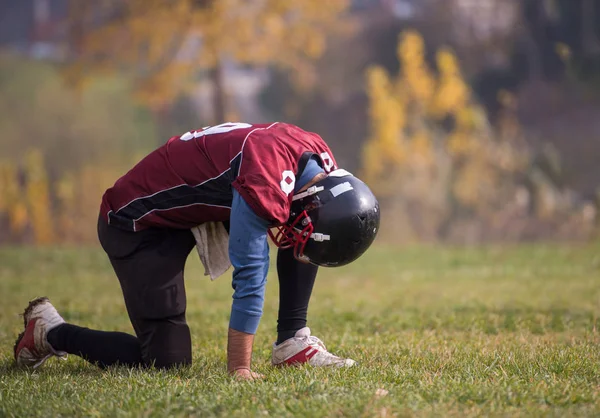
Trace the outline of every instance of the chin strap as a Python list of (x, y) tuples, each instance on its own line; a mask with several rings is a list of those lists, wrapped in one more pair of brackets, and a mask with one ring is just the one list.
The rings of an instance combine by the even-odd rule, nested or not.
[(306, 191), (294, 195), (292, 199), (294, 201), (299, 200), (308, 196), (310, 196), (324, 190), (324, 186), (315, 186), (317, 185), (309, 187)]
[(318, 242), (329, 241), (330, 239), (330, 235), (328, 235), (320, 233), (312, 233), (309, 237)]

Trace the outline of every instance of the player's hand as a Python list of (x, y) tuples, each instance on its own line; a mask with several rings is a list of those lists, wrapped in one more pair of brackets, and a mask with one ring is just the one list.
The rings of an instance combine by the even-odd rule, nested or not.
[(249, 369), (245, 368), (241, 368), (243, 369), (238, 369), (231, 372), (231, 375), (235, 377), (237, 381), (238, 380), (244, 380), (248, 381), (259, 380), (264, 378), (264, 375), (254, 372)]

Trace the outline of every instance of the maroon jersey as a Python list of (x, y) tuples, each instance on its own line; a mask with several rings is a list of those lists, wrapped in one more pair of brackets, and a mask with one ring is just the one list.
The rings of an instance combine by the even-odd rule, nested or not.
[(150, 227), (191, 228), (207, 221), (223, 221), (229, 219), (233, 186), (257, 215), (275, 225), (287, 222), (296, 179), (311, 156), (317, 155), (326, 172), (337, 168), (330, 149), (319, 135), (305, 131), (294, 125), (282, 123), (265, 124), (227, 123), (221, 125), (188, 132), (180, 136), (170, 138), (168, 142), (148, 155), (105, 192), (101, 206), (101, 214), (110, 224), (126, 230), (135, 231)]

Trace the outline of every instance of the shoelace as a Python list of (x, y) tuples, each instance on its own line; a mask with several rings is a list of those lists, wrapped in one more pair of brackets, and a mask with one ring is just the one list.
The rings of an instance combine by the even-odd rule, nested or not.
[(303, 337), (307, 344), (314, 347), (315, 345), (321, 352), (321, 348), (323, 349), (322, 350), (327, 352), (326, 346), (325, 345), (318, 337), (314, 336), (310, 335), (312, 336)]
[[(328, 352), (324, 343), (317, 337), (310, 335), (312, 336), (301, 337), (309, 346), (313, 347), (322, 353), (322, 355), (326, 357), (335, 361), (335, 364), (342, 365), (347, 365), (349, 366), (355, 364), (354, 360), (341, 358), (333, 354)], [(334, 364), (333, 362), (328, 364)]]

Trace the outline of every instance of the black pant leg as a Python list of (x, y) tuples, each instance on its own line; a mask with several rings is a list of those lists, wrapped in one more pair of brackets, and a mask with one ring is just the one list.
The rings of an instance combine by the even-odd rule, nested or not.
[(100, 218), (98, 226), (99, 237), (103, 247), (107, 253), (121, 284), (128, 313), (137, 337), (125, 333), (97, 331), (70, 324), (64, 324), (49, 332), (48, 340), (55, 350), (77, 355), (101, 367), (117, 364), (132, 366), (141, 365), (152, 365), (163, 368), (191, 363), (191, 336), (185, 318), (186, 302), (183, 271), (187, 257), (195, 244), (193, 236), (188, 230), (146, 230), (138, 232), (121, 231), (108, 225)]
[(98, 331), (70, 324), (63, 324), (49, 331), (47, 339), (51, 346), (56, 350), (79, 356), (92, 363), (97, 365), (102, 368), (114, 365), (121, 365), (133, 367), (143, 365), (140, 342), (137, 337), (126, 333)]
[(279, 249), (277, 257), (277, 269), (279, 280), (279, 307), (277, 331), (278, 335), (277, 343), (281, 343), (287, 339), (293, 337), (296, 331), (306, 326), (308, 307), (318, 269), (315, 265), (302, 263), (295, 259), (293, 255), (293, 249)]
[(144, 234), (143, 239), (138, 243), (134, 252), (130, 254), (111, 253), (111, 248), (107, 248), (108, 255), (120, 282), (129, 316), (137, 336), (140, 341), (143, 361), (148, 365), (153, 364), (158, 367), (166, 367), (191, 364), (192, 359), (190, 331), (185, 319), (186, 301), (184, 278), (184, 269), (187, 258), (196, 242), (190, 230), (157, 229), (140, 231), (134, 234)]

